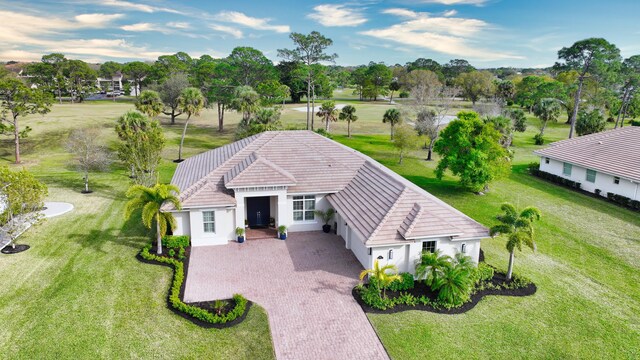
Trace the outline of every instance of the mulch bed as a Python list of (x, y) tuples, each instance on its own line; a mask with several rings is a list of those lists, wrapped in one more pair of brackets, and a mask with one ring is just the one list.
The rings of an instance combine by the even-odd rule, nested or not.
[[(537, 288), (535, 284), (531, 283), (524, 288), (514, 289), (489, 289), (478, 291), (471, 296), (470, 300), (459, 307), (449, 309), (443, 308), (435, 308), (430, 305), (417, 304), (416, 306), (404, 305), (397, 305), (392, 308), (381, 310), (373, 308), (364, 303), (354, 286), (352, 294), (365, 313), (388, 314), (411, 310), (416, 310), (425, 311), (442, 314), (459, 314), (464, 313), (474, 308), (479, 301), (484, 297), (490, 295), (513, 296), (529, 296), (535, 294)], [(416, 281), (414, 288), (403, 292), (413, 294), (416, 298), (425, 295), (430, 299), (435, 301), (437, 294), (424, 284), (424, 281)], [(491, 281), (495, 286), (506, 282), (506, 274), (500, 273), (496, 273)], [(387, 290), (387, 297), (398, 297), (400, 293)]]
[[(244, 321), (253, 303), (248, 300), (245, 311), (242, 315), (235, 319), (226, 323), (220, 324), (214, 324), (200, 320), (189, 315), (179, 311), (172, 306), (169, 299), (170, 291), (167, 291), (167, 307), (173, 312), (183, 318), (203, 328), (215, 328), (220, 329), (232, 327)], [(180, 299), (184, 301), (184, 292), (188, 276), (188, 272), (190, 255), (190, 247), (186, 247), (185, 250), (184, 271), (185, 279), (182, 284), (180, 290)], [(213, 312), (214, 301), (209, 301), (189, 303), (185, 302), (186, 304), (195, 306)], [(139, 254), (135, 257), (143, 263), (167, 266), (173, 269), (172, 265), (151, 260), (147, 260), (143, 258)], [(235, 301), (232, 299), (220, 299), (227, 303), (225, 310), (229, 310), (235, 307)], [(163, 252), (162, 256), (169, 258), (167, 254), (169, 248), (163, 248)], [(157, 247), (153, 246), (149, 252), (156, 255)]]
[(16, 243), (15, 248), (11, 246), (8, 246), (1, 250), (2, 255), (3, 254), (16, 254), (27, 250), (31, 247), (30, 246), (25, 244), (17, 244)]

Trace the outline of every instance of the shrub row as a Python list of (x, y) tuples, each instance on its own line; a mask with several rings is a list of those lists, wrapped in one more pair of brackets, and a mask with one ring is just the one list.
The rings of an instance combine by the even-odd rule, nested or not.
[(190, 241), (189, 236), (185, 235), (165, 235), (162, 239), (162, 245), (169, 248), (185, 248), (189, 246), (190, 245)]
[(636, 200), (633, 200), (627, 197), (609, 192), (607, 194), (607, 198), (612, 201), (623, 206), (630, 208), (637, 211), (640, 211), (640, 201)]
[(142, 258), (146, 260), (159, 262), (173, 266), (174, 270), (173, 282), (170, 290), (169, 301), (172, 307), (177, 310), (202, 321), (213, 324), (223, 324), (234, 320), (244, 314), (247, 304), (247, 299), (239, 294), (234, 294), (233, 297), (235, 304), (234, 308), (226, 314), (222, 315), (216, 315), (206, 310), (183, 302), (180, 298), (180, 291), (185, 278), (184, 271), (184, 265), (181, 261), (174, 259), (156, 255), (150, 253), (151, 245), (147, 245), (142, 250), (140, 254)]
[(556, 175), (533, 168), (530, 169), (531, 174), (546, 180), (575, 189), (581, 189), (581, 183), (567, 179), (561, 176)]

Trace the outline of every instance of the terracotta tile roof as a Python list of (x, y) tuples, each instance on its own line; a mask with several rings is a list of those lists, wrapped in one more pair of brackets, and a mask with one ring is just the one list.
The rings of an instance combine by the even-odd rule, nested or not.
[(635, 181), (640, 181), (640, 127), (630, 126), (552, 143), (549, 147), (533, 152), (537, 155), (572, 164)]
[(172, 181), (181, 189), (180, 200), (185, 208), (203, 206), (228, 206), (236, 203), (231, 188), (249, 186), (288, 185), (288, 193), (329, 193), (327, 199), (348, 222), (350, 226), (364, 238), (367, 245), (391, 244), (422, 237), (453, 236), (460, 238), (479, 238), (489, 236), (486, 228), (364, 154), (309, 131), (288, 131), (284, 132), (266, 132), (195, 156), (179, 164)]

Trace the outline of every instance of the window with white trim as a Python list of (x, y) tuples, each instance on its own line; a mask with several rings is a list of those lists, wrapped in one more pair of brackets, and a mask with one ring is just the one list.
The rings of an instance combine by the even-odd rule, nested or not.
[(293, 221), (311, 221), (315, 220), (315, 195), (306, 195), (302, 196), (293, 196)]
[(422, 243), (422, 251), (425, 252), (425, 251), (427, 252), (434, 253), (436, 250), (436, 241), (426, 241)]
[(595, 183), (596, 177), (596, 171), (594, 170), (587, 169), (586, 172), (586, 181), (588, 182)]
[(613, 180), (614, 184), (618, 185), (616, 184), (620, 184), (620, 177), (614, 177), (614, 182)]
[(563, 175), (571, 176), (572, 170), (572, 164), (568, 163), (563, 163)]
[(205, 233), (215, 233), (215, 211), (204, 211), (202, 212), (203, 216), (203, 228)]

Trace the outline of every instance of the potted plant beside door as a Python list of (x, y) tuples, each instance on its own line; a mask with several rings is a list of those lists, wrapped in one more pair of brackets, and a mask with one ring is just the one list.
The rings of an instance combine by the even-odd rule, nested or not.
[(333, 218), (335, 214), (335, 210), (332, 208), (328, 208), (326, 211), (318, 210), (315, 211), (315, 214), (321, 218), (323, 220), (324, 224), (322, 228), (324, 233), (329, 233), (331, 230), (331, 225), (329, 225), (329, 223)]
[(280, 225), (278, 228), (279, 238), (282, 240), (286, 240), (287, 236), (287, 227), (284, 225)]
[(244, 237), (245, 232), (244, 228), (238, 227), (237, 227), (235, 231), (235, 232), (237, 236), (237, 242), (239, 243), (243, 243), (245, 238)]

